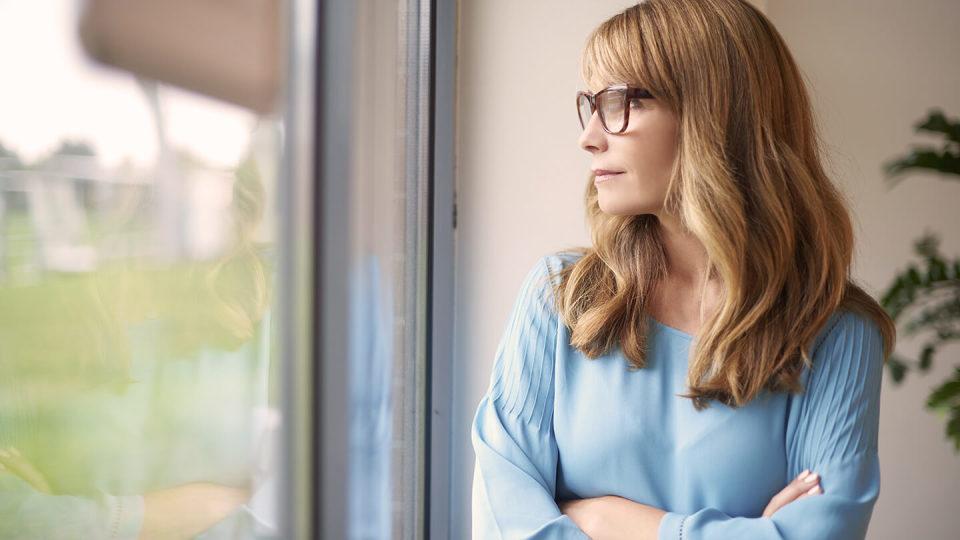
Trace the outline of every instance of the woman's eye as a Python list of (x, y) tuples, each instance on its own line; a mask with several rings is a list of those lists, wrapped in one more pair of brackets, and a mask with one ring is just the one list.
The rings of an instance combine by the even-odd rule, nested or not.
[(640, 101), (632, 101), (631, 103), (631, 107), (634, 108), (642, 108), (642, 105)]

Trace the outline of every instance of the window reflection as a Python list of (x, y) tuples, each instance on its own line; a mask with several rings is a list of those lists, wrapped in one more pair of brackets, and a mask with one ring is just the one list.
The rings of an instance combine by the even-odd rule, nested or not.
[(5, 77), (0, 94), (0, 246), (0, 538), (134, 538), (138, 537), (271, 538), (276, 532), (274, 461), (279, 420), (276, 405), (271, 318), (274, 260), (271, 203), (277, 160), (279, 122), (91, 64), (83, 59), (75, 35), (76, 3), (63, 0), (37, 3), (0, 3), (0, 58), (6, 66), (27, 66), (14, 77)]

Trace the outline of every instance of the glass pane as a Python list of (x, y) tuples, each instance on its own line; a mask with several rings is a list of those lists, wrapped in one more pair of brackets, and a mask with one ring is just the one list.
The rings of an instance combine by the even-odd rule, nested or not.
[(280, 121), (90, 63), (76, 39), (77, 1), (50, 0), (42, 2), (0, 2), (0, 59), (8, 74), (0, 91), (0, 357), (0, 538), (134, 538), (140, 533), (209, 538), (269, 538), (276, 535), (275, 480), (279, 418), (272, 334), (276, 229), (273, 209), (279, 156)]
[[(352, 37), (354, 74), (350, 80), (349, 187), (345, 203), (349, 217), (345, 262), (349, 267), (350, 316), (349, 363), (350, 439), (348, 477), (348, 539), (424, 538), (426, 467), (426, 426), (430, 419), (426, 409), (426, 285), (430, 204), (429, 183), (430, 40), (425, 38), (430, 27), (429, 1), (399, 0), (392, 2), (356, 1), (356, 25)], [(339, 107), (349, 106), (340, 99), (342, 92), (330, 92)], [(340, 178), (327, 178), (322, 181), (342, 183)], [(343, 130), (333, 122), (338, 134)]]
[(579, 108), (578, 109), (581, 126), (585, 129), (589, 122), (592, 116), (592, 111), (588, 96), (581, 95), (578, 101)]
[(623, 126), (625, 115), (625, 94), (623, 91), (616, 90), (604, 92), (597, 98), (597, 106), (600, 111), (606, 125), (611, 132), (619, 132)]

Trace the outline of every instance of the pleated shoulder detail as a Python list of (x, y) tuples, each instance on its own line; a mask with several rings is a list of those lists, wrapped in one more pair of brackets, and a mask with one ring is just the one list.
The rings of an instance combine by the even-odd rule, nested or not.
[(819, 463), (843, 461), (867, 451), (876, 451), (878, 439), (879, 401), (883, 359), (882, 336), (875, 322), (863, 315), (845, 310), (838, 313), (827, 326), (825, 336), (816, 348), (812, 357), (813, 363), (807, 382), (795, 441), (804, 441), (795, 448), (799, 462)]
[(524, 278), (498, 347), (491, 377), (491, 397), (504, 413), (526, 423), (533, 423), (539, 428), (545, 428), (551, 419), (553, 395), (554, 360), (557, 344), (558, 321), (551, 284), (557, 281), (550, 278), (562, 268), (563, 260), (557, 255), (551, 254), (540, 257)]

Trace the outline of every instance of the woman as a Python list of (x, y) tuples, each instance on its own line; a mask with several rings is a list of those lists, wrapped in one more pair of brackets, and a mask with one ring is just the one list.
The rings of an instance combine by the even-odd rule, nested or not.
[(582, 59), (582, 76), (592, 92), (578, 94), (577, 106), (584, 129), (578, 144), (591, 154), (593, 173), (585, 196), (593, 246), (541, 257), (525, 279), (497, 351), (489, 386), (473, 418), (472, 441), (477, 457), (473, 489), (473, 538), (613, 538), (691, 540), (806, 538), (847, 540), (864, 537), (880, 485), (877, 440), (882, 365), (895, 343), (895, 326), (883, 309), (849, 278), (854, 236), (845, 202), (822, 168), (810, 106), (800, 73), (780, 35), (760, 12), (742, 0), (645, 0), (609, 18), (590, 35)]

